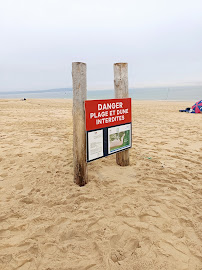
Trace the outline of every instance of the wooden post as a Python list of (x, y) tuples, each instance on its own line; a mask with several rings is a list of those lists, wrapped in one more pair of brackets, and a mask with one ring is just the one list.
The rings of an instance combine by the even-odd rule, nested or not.
[(86, 74), (86, 64), (79, 62), (73, 62), (72, 65), (72, 69), (73, 91), (73, 152), (74, 174), (74, 182), (80, 186), (84, 186), (88, 181), (87, 171), (86, 152), (86, 142), (85, 119), (85, 114), (84, 103), (86, 99), (87, 95)]
[[(128, 98), (128, 64), (126, 63), (115, 63), (114, 66), (114, 82), (115, 94), (115, 98)], [(126, 150), (125, 150), (116, 154), (116, 161), (118, 165), (123, 166), (128, 166), (129, 164), (129, 149), (128, 149)]]

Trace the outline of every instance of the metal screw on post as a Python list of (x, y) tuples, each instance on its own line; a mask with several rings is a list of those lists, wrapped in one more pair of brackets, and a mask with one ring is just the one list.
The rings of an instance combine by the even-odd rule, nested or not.
[(88, 181), (87, 169), (86, 154), (86, 142), (85, 119), (85, 114), (84, 105), (87, 95), (86, 72), (86, 64), (79, 62), (73, 62), (72, 65), (72, 69), (73, 91), (73, 152), (74, 174), (74, 182), (80, 186), (84, 186)]
[[(115, 63), (114, 66), (114, 84), (115, 94), (115, 98), (128, 98), (128, 64), (126, 63)], [(123, 166), (128, 166), (129, 164), (129, 149), (124, 151), (123, 151), (116, 154), (116, 161), (118, 165)]]

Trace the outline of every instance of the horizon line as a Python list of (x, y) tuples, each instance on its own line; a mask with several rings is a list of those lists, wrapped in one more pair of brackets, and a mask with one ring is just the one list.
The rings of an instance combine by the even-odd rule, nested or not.
[[(68, 91), (66, 92), (71, 92), (73, 91), (72, 87), (67, 87), (61, 88), (55, 88), (39, 90), (12, 90), (0, 92), (0, 94), (11, 94), (16, 93), (14, 94), (32, 93), (36, 93), (55, 92), (63, 92)], [(188, 84), (170, 85), (144, 85), (132, 87), (127, 88), (130, 90), (137, 89), (142, 89), (147, 88), (151, 89), (156, 88), (171, 88), (190, 87), (202, 87), (202, 83), (197, 83), (199, 84)], [(101, 89), (87, 89), (87, 91), (112, 91), (115, 89), (111, 88), (105, 88)]]

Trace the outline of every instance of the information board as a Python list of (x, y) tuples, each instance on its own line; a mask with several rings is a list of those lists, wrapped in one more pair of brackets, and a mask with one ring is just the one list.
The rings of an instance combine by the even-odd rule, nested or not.
[(87, 138), (87, 162), (121, 151), (131, 148), (132, 136), (131, 113), (131, 98), (124, 98), (122, 99), (93, 100), (85, 100), (85, 114)]
[(101, 129), (102, 130), (90, 131), (88, 133), (88, 146), (89, 160), (93, 160), (98, 158), (103, 157), (104, 153), (103, 148), (103, 130)]

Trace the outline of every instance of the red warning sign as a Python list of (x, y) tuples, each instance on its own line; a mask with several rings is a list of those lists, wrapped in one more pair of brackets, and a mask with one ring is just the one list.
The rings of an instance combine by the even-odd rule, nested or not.
[(85, 101), (86, 126), (86, 131), (99, 129), (103, 128), (108, 127), (125, 124), (131, 122), (131, 98), (124, 98), (122, 99), (118, 99), (96, 100), (89, 100)]

